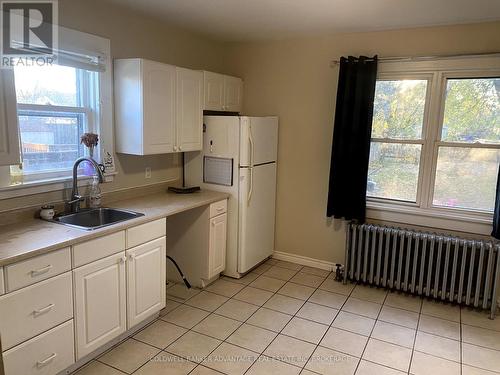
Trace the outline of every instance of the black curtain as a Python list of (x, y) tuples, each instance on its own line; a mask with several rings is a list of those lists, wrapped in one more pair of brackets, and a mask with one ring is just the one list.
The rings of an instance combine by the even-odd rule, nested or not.
[(493, 223), (493, 227), (492, 236), (498, 239), (500, 239), (500, 165), (499, 167), (498, 175), (497, 179), (496, 196), (496, 198), (494, 212)]
[(377, 67), (377, 55), (372, 58), (362, 56), (358, 58), (350, 56), (340, 58), (340, 66), (337, 95), (331, 161), (327, 213), (327, 217), (343, 218), (361, 222), (365, 221), (366, 201), (366, 191), (372, 123)]

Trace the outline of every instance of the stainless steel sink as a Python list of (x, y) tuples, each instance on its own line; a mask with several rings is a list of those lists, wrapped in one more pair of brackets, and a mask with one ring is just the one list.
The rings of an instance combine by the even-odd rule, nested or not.
[(93, 230), (108, 226), (117, 223), (143, 216), (145, 214), (125, 210), (110, 208), (98, 208), (96, 209), (83, 209), (76, 213), (69, 214), (65, 214), (54, 217), (53, 222), (85, 230)]

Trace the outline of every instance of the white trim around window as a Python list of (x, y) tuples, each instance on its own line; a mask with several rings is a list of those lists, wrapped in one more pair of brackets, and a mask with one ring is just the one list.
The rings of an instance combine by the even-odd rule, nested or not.
[[(114, 142), (112, 92), (112, 63), (110, 45), (110, 40), (105, 38), (58, 26), (59, 38), (59, 48), (63, 53), (61, 63), (65, 65), (83, 68), (98, 72), (98, 84), (93, 85), (98, 92), (89, 92), (89, 95), (98, 95), (97, 108), (92, 108), (92, 116), (86, 113), (93, 131), (98, 131), (100, 140), (98, 149), (96, 153), (96, 157), (109, 154), (114, 156)], [(0, 187), (0, 200), (32, 194), (48, 192), (63, 189), (66, 181), (71, 178), (71, 170), (54, 173), (49, 173), (38, 176), (34, 176), (34, 180), (28, 177), (25, 183), (15, 185)], [(78, 56), (92, 56), (97, 58), (84, 65), (87, 60), (64, 59), (70, 52)], [(60, 112), (81, 112), (83, 108), (55, 107), (51, 108)], [(35, 105), (24, 105), (20, 104), (18, 108), (22, 110), (43, 110)], [(0, 167), (0, 183), (8, 178), (2, 174), (7, 173), (8, 168)], [(106, 182), (112, 181), (116, 172), (107, 174)], [(86, 102), (91, 98), (81, 98)]]
[(500, 149), (500, 145), (451, 142), (445, 142), (441, 140), (441, 132), (443, 120), (446, 83), (448, 78), (467, 78), (500, 77), (500, 57), (468, 57), (419, 61), (387, 62), (379, 62), (378, 80), (424, 79), (428, 81), (426, 96), (426, 106), (424, 116), (422, 139), (401, 140), (397, 139), (372, 139), (373, 142), (416, 144), (422, 145), (416, 202), (400, 201), (370, 197), (367, 198), (367, 218), (372, 219), (476, 234), (491, 235), (493, 214), (489, 212), (468, 210), (448, 207), (441, 207), (433, 205), (433, 194), (439, 146)]

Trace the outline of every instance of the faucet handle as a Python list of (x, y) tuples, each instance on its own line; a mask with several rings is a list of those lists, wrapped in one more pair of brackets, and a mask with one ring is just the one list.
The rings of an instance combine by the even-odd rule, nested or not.
[(74, 195), (71, 200), (67, 201), (66, 200), (66, 204), (70, 204), (69, 205), (84, 201), (86, 199), (82, 196), (78, 195)]

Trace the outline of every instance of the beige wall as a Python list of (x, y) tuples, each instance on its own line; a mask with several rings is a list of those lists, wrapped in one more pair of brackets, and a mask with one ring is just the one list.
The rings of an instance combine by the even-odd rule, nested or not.
[(251, 115), (278, 115), (280, 119), (279, 139), (276, 250), (333, 262), (343, 262), (344, 233), (337, 223), (325, 219), (334, 111), (338, 69), (329, 67), (329, 61), (344, 55), (370, 55), (389, 56), (438, 55), (454, 53), (471, 53), (500, 51), (500, 23), (380, 32), (349, 34), (262, 43), (232, 44), (229, 53), (228, 72), (242, 77), (245, 81), (244, 100), (244, 113)]
[[(110, 5), (101, 0), (59, 0), (59, 23), (63, 26), (111, 39), (112, 58), (141, 57), (194, 69), (203, 69), (221, 72), (223, 67), (223, 45), (199, 36), (171, 27), (161, 22), (115, 5)], [(179, 178), (179, 171), (177, 155), (165, 155), (141, 157), (124, 155), (117, 155), (116, 160), (118, 174), (114, 182), (103, 185), (103, 191), (112, 191)], [(60, 201), (63, 197), (61, 190), (47, 194), (40, 194), (26, 197), (4, 200), (0, 200), (0, 211), (29, 206), (38, 206), (43, 203)], [(152, 168), (152, 178), (147, 180), (143, 177), (147, 166)]]

